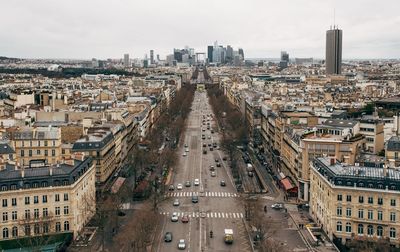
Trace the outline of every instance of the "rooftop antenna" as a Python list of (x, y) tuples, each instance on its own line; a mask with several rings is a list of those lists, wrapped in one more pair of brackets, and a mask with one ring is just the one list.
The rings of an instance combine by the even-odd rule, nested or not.
[(334, 28), (335, 30), (335, 7), (334, 9), (333, 18), (333, 22)]

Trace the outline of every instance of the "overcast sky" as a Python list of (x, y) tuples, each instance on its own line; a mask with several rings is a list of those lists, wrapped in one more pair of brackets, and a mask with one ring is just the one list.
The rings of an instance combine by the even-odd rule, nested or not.
[(236, 49), (242, 46), (246, 57), (279, 57), (281, 50), (285, 50), (293, 57), (309, 57), (324, 58), (325, 50), (325, 32), (333, 23), (333, 10), (336, 9), (336, 22), (343, 31), (343, 58), (400, 58), (400, 0), (174, 0), (31, 0), (0, 0), (0, 55), (27, 58), (72, 58), (85, 59), (94, 57), (99, 59), (114, 58), (122, 58), (124, 53), (129, 53), (133, 57), (143, 57), (151, 48), (163, 58), (175, 48), (182, 48), (186, 45), (195, 48), (197, 52), (206, 52), (206, 46), (211, 44), (216, 40), (223, 45), (230, 44)]

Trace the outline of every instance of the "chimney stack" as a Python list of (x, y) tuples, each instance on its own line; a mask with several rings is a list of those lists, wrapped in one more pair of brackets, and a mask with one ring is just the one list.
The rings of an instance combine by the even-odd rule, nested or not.
[(335, 157), (330, 157), (330, 166), (336, 165), (335, 164), (336, 162)]

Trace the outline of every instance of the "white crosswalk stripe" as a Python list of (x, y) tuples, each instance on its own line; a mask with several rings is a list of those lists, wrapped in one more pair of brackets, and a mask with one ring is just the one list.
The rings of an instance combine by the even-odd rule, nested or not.
[[(225, 192), (205, 192), (203, 195), (203, 196), (208, 197), (222, 197), (227, 198), (231, 197), (231, 198), (235, 197), (239, 197), (239, 195), (235, 193)], [(170, 192), (166, 193), (167, 198), (168, 197), (185, 197), (200, 196), (199, 193), (200, 192)]]

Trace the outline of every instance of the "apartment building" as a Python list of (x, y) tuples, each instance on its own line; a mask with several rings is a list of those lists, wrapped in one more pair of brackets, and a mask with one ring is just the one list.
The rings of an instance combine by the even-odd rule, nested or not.
[(387, 142), (385, 149), (386, 164), (391, 168), (400, 167), (400, 137), (398, 136), (392, 136)]
[(384, 149), (384, 123), (382, 120), (376, 119), (364, 119), (360, 120), (360, 134), (362, 134), (366, 136), (366, 141), (364, 149), (369, 152), (372, 153), (377, 154)]
[(115, 145), (114, 138), (112, 132), (108, 131), (98, 130), (98, 131), (91, 133), (80, 139), (75, 142), (72, 148), (72, 152), (76, 155), (88, 156), (92, 157), (95, 166), (96, 172), (96, 185), (99, 186), (103, 185), (115, 170), (117, 166), (115, 152)]
[(0, 200), (1, 204), (0, 241), (10, 240), (20, 238), (66, 233), (70, 233), (75, 238), (95, 213), (95, 167), (92, 158), (88, 157), (81, 161), (75, 160), (68, 163), (38, 167), (17, 169), (17, 167), (10, 165), (7, 168), (0, 170)]
[(12, 128), (7, 128), (7, 138), (11, 141), (16, 154), (16, 161), (18, 166), (25, 167), (29, 166), (38, 161), (41, 163), (43, 162), (49, 165), (54, 165), (61, 162), (61, 143), (62, 145), (61, 136), (61, 129), (49, 126), (50, 127), (34, 127)]
[(387, 239), (392, 246), (399, 247), (400, 217), (400, 212), (399, 208), (400, 200), (400, 171), (394, 169), (370, 167), (363, 167), (343, 164), (339, 162), (333, 157), (326, 157), (324, 158), (316, 158), (310, 164), (310, 169), (311, 173), (310, 178), (311, 183), (310, 198), (310, 212), (314, 219), (321, 227), (331, 239), (344, 244), (349, 241), (375, 241)]

